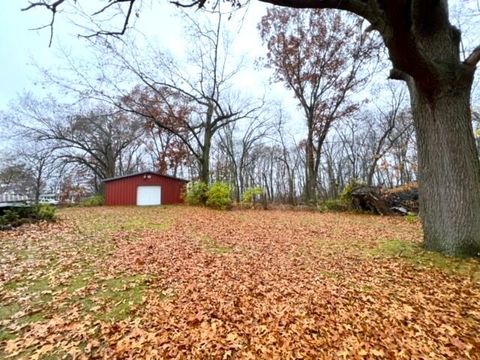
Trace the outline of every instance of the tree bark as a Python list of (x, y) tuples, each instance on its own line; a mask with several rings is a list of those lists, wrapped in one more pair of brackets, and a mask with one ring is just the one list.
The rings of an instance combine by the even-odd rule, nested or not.
[(203, 144), (201, 147), (202, 152), (199, 161), (200, 169), (200, 181), (208, 185), (210, 181), (210, 158), (211, 142), (213, 135), (213, 127), (212, 123), (213, 113), (214, 109), (212, 104), (209, 104), (206, 112), (204, 137)]
[(211, 133), (210, 129), (207, 128), (205, 132), (203, 148), (202, 149), (202, 156), (200, 160), (200, 181), (203, 182), (208, 185), (210, 181), (210, 159), (211, 137)]
[(317, 177), (315, 171), (314, 147), (313, 142), (313, 120), (308, 120), (308, 134), (306, 144), (306, 163), (305, 194), (305, 200), (308, 205), (316, 205), (316, 185)]
[(470, 105), (470, 81), (462, 83), (448, 83), (435, 97), (434, 101), (421, 91), (413, 84), (409, 85), (417, 138), (419, 169), (418, 177), (419, 182), (420, 214), (423, 225), (425, 246), (427, 249), (460, 256), (478, 256), (480, 252), (480, 165), (473, 134)]

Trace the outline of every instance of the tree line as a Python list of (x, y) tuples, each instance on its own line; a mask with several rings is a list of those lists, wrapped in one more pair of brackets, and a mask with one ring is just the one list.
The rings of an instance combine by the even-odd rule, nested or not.
[[(11, 127), (19, 147), (6, 155), (1, 174), (2, 191), (20, 191), (26, 187), (32, 190), (36, 198), (49, 188), (53, 191), (64, 193), (82, 189), (82, 193), (102, 193), (102, 179), (148, 170), (203, 182), (222, 181), (231, 185), (233, 199), (239, 202), (245, 189), (258, 186), (264, 189), (268, 201), (295, 204), (316, 204), (322, 200), (336, 198), (349, 182), (358, 181), (370, 185), (393, 187), (416, 180), (416, 166), (414, 133), (404, 90), (390, 85), (381, 91), (388, 93), (390, 100), (373, 105), (354, 97), (367, 86), (372, 75), (368, 68), (381, 49), (378, 38), (365, 35), (358, 19), (338, 13), (328, 14), (318, 11), (303, 13), (289, 9), (271, 9), (262, 19), (258, 30), (269, 51), (261, 65), (272, 69), (272, 81), (283, 83), (292, 93), (298, 105), (294, 114), (304, 121), (305, 132), (289, 129), (292, 115), (277, 102), (247, 96), (234, 86), (242, 65), (230, 59), (231, 40), (223, 28), (223, 15), (219, 12), (210, 23), (187, 16), (187, 20), (197, 37), (197, 46), (190, 51), (188, 64), (179, 64), (170, 56), (153, 48), (158, 56), (153, 64), (130, 41), (115, 45), (108, 39), (94, 44), (110, 62), (108, 66), (120, 75), (103, 79), (103, 85), (82, 81), (67, 81), (61, 75), (45, 70), (45, 81), (71, 94), (73, 101), (67, 104), (52, 96), (39, 99), (30, 94), (24, 95), (3, 118)], [(128, 79), (132, 87), (119, 89), (118, 78)], [(19, 157), (20, 147), (27, 149), (33, 144), (33, 151)], [(71, 73), (81, 74), (83, 70), (73, 63)], [(34, 153), (42, 159), (44, 166), (35, 165)], [(103, 63), (92, 66), (99, 71)]]

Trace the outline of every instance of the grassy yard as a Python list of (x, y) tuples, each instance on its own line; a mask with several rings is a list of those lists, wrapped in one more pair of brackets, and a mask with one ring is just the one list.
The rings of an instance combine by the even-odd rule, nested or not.
[(178, 206), (145, 208), (74, 208), (61, 210), (58, 223), (23, 226), (13, 231), (0, 232), (0, 358), (57, 359), (124, 358), (302, 359), (359, 359), (363, 358), (412, 359), (480, 359), (480, 267), (478, 261), (453, 259), (422, 250), (420, 224), (403, 219), (353, 214), (338, 214), (284, 211), (240, 211), (224, 212)]

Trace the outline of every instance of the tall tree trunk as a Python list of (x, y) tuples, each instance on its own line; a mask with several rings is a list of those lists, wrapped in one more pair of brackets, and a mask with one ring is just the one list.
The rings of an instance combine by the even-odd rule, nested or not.
[[(314, 156), (313, 135), (313, 128), (309, 125), (307, 140), (306, 145), (306, 164), (305, 193), (305, 197), (307, 205), (316, 205), (316, 185), (315, 162)], [(308, 121), (310, 125), (314, 121)]]
[[(476, 66), (480, 59), (480, 46), (462, 62), (460, 57), (461, 32), (449, 23), (448, 1), (421, 1), (413, 3), (391, 1), (385, 8), (385, 26), (381, 30), (393, 64), (392, 78), (405, 80), (409, 89), (417, 138), (420, 212), (424, 231), (425, 248), (449, 254), (463, 256), (480, 256), (480, 164), (474, 141), (470, 103), (470, 95)], [(406, 15), (410, 12), (411, 16), (399, 16), (399, 11)]]
[(372, 186), (373, 185), (373, 181), (376, 170), (379, 157), (378, 158), (376, 153), (373, 160), (371, 164), (370, 164), (367, 176), (367, 180), (366, 182), (368, 186)]
[(412, 108), (417, 135), (419, 170), (420, 213), (424, 230), (425, 247), (430, 250), (440, 251), (448, 254), (464, 256), (478, 256), (480, 252), (480, 165), (473, 135), (470, 105), (470, 81), (457, 83), (446, 83), (433, 100), (410, 82), (410, 89)]
[(206, 126), (204, 138), (204, 143), (202, 149), (202, 155), (200, 161), (200, 181), (208, 185), (210, 180), (210, 154), (212, 134), (209, 126)]
[(34, 192), (34, 200), (36, 205), (40, 204), (39, 203), (40, 194), (41, 190), (42, 184), (41, 176), (37, 176), (36, 181)]
[(294, 173), (288, 168), (287, 167), (288, 181), (288, 203), (292, 205), (295, 205), (295, 198), (294, 191), (295, 193), (294, 182)]
[(265, 190), (267, 198), (267, 201), (272, 202), (272, 196), (268, 182), (267, 177), (265, 173), (263, 173), (264, 182)]

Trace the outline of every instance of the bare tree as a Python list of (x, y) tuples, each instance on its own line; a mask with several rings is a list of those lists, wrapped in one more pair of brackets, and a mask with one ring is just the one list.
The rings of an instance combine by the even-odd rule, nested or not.
[(26, 195), (30, 195), (37, 204), (41, 194), (49, 184), (53, 187), (52, 178), (56, 170), (55, 163), (56, 159), (52, 147), (26, 140), (26, 141), (17, 144), (15, 148), (10, 150), (7, 156), (7, 160), (0, 171), (0, 182), (2, 185), (0, 192), (14, 193)]
[(403, 89), (398, 90), (390, 86), (389, 89), (391, 94), (390, 101), (390, 105), (385, 113), (379, 106), (377, 111), (380, 118), (377, 121), (377, 127), (368, 120), (366, 122), (369, 128), (366, 135), (369, 140), (371, 147), (371, 160), (368, 169), (366, 180), (367, 185), (373, 185), (373, 180), (379, 160), (383, 158), (392, 147), (396, 144), (397, 140), (410, 130), (413, 129), (413, 122), (409, 121), (399, 121), (399, 118), (406, 118), (411, 119), (404, 107), (405, 94)]
[(16, 156), (12, 156), (11, 154), (2, 154), (2, 161), (0, 169), (0, 194), (8, 193), (11, 194), (24, 194), (29, 193), (34, 186), (35, 182), (34, 176), (24, 163), (19, 162)]
[(68, 109), (65, 105), (59, 104), (52, 100), (39, 101), (28, 96), (23, 98), (15, 113), (18, 131), (21, 136), (25, 136), (33, 141), (47, 144), (49, 151), (54, 151), (57, 159), (64, 162), (73, 163), (90, 170), (95, 180), (96, 191), (101, 191), (101, 180), (118, 175), (128, 174), (138, 169), (139, 161), (137, 152), (142, 144), (140, 140), (144, 133), (142, 123), (115, 109), (99, 106), (89, 110)]
[(192, 48), (190, 66), (196, 69), (190, 72), (185, 69), (189, 66), (179, 65), (164, 54), (159, 55), (159, 62), (154, 69), (162, 74), (150, 73), (148, 66), (140, 64), (138, 59), (128, 59), (122, 52), (113, 50), (115, 56), (121, 63), (125, 70), (135, 75), (141, 84), (130, 93), (122, 98), (122, 103), (115, 103), (124, 110), (141, 116), (160, 129), (174, 135), (189, 151), (197, 162), (200, 182), (210, 183), (210, 156), (214, 137), (220, 130), (241, 119), (251, 117), (264, 105), (262, 101), (252, 105), (249, 100), (242, 100), (232, 89), (232, 81), (238, 73), (239, 66), (228, 67), (229, 49), (229, 42), (222, 30), (222, 14), (218, 12), (215, 26), (204, 26), (190, 18), (191, 26), (195, 29), (196, 45)]
[(164, 130), (157, 126), (147, 127), (145, 142), (146, 140), (146, 152), (150, 157), (154, 168), (161, 174), (167, 174), (171, 173), (175, 178), (181, 171), (182, 173), (185, 166), (192, 162), (191, 156), (187, 147), (174, 133)]
[(33, 146), (29, 146), (17, 152), (20, 161), (27, 167), (34, 178), (33, 195), (35, 203), (38, 204), (41, 194), (44, 190), (50, 177), (56, 170), (54, 166), (55, 159), (52, 148), (44, 147), (40, 144), (36, 144)]
[[(223, 128), (219, 135), (218, 147), (220, 152), (227, 157), (229, 165), (228, 167), (234, 187), (235, 197), (239, 203), (240, 202), (242, 194), (246, 187), (247, 179), (245, 175), (253, 160), (250, 156), (255, 147), (264, 140), (270, 130), (268, 119), (257, 118), (249, 119), (245, 129), (241, 130), (238, 123), (233, 123)], [(234, 136), (239, 133), (243, 134), (240, 136)]]

